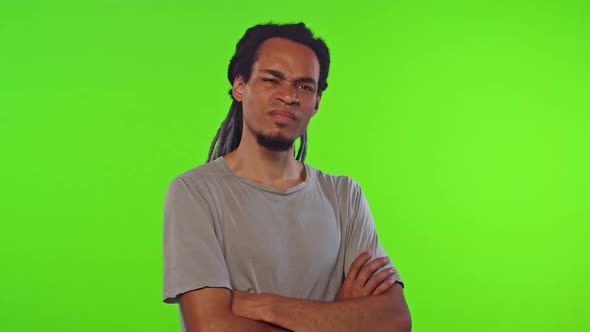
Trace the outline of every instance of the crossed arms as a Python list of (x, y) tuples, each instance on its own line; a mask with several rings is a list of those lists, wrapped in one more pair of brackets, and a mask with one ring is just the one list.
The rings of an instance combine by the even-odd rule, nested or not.
[(334, 331), (342, 332), (351, 331), (376, 331), (409, 332), (411, 328), (411, 317), (403, 295), (401, 284), (394, 281), (391, 270), (387, 269), (375, 272), (389, 261), (386, 257), (378, 258), (368, 262), (371, 253), (363, 252), (353, 262), (334, 302), (326, 302), (289, 298), (271, 294), (253, 294), (221, 288), (204, 288), (185, 293), (179, 297), (179, 301), (187, 330), (191, 332), (204, 331), (315, 331), (327, 332)]

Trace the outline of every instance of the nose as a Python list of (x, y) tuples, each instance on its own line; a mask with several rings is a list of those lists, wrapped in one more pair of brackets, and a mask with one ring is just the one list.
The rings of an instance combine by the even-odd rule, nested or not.
[(289, 105), (294, 104), (298, 104), (299, 102), (299, 95), (296, 87), (292, 84), (286, 83), (281, 86), (279, 90), (278, 98), (285, 103)]

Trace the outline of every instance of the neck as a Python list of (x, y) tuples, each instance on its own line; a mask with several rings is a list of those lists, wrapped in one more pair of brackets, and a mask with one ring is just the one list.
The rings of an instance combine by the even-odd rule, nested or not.
[(245, 129), (238, 148), (225, 156), (224, 159), (230, 168), (237, 176), (266, 185), (285, 189), (302, 182), (305, 178), (305, 172), (303, 164), (298, 161), (293, 157), (294, 147), (286, 151), (272, 151), (259, 145), (256, 141), (255, 135), (245, 133)]

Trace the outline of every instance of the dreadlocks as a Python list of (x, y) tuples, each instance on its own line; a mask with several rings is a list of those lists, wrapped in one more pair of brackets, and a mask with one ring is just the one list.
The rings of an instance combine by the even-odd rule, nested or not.
[[(250, 79), (252, 66), (256, 59), (256, 54), (259, 47), (265, 40), (275, 37), (284, 38), (310, 47), (315, 53), (318, 58), (320, 66), (318, 89), (318, 93), (322, 93), (328, 86), (327, 79), (330, 62), (329, 51), (324, 41), (320, 38), (314, 38), (313, 34), (303, 23), (278, 25), (270, 24), (259, 25), (249, 28), (237, 44), (235, 53), (230, 62), (228, 69), (228, 79), (232, 86), (236, 76), (241, 75), (246, 83)], [(233, 100), (228, 113), (217, 132), (211, 144), (208, 155), (207, 162), (230, 153), (239, 146), (243, 128), (242, 103), (234, 99), (231, 88), (229, 93)], [(306, 156), (308, 136), (306, 131), (302, 136), (296, 159), (303, 162)]]

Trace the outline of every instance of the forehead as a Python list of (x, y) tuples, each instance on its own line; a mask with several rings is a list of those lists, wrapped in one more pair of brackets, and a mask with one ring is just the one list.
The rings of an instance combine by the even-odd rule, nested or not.
[(280, 71), (289, 76), (308, 76), (319, 80), (319, 61), (314, 51), (308, 46), (282, 38), (270, 38), (261, 44), (258, 50), (256, 60), (253, 66), (253, 71), (265, 69), (272, 69)]

